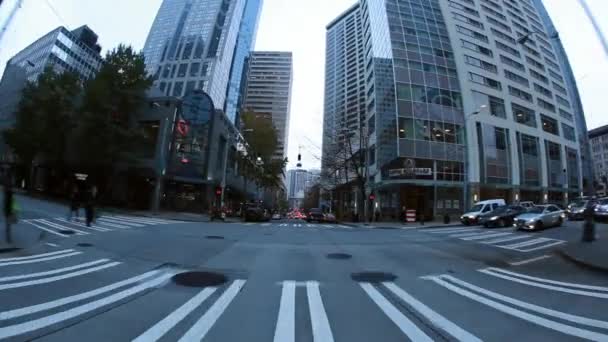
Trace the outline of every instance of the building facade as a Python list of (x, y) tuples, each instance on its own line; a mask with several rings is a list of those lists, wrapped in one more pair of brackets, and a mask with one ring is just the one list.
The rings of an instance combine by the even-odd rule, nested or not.
[(163, 0), (147, 38), (143, 51), (146, 58), (146, 66), (148, 73), (155, 76), (155, 84), (166, 95), (181, 97), (194, 90), (202, 90), (210, 95), (217, 107), (225, 111), (234, 123), (235, 119), (244, 62), (254, 42), (262, 0)]
[(555, 50), (562, 45), (556, 38), (547, 15), (541, 19), (542, 3), (530, 0), (452, 0), (448, 1), (430, 0), (360, 0), (365, 45), (366, 115), (368, 137), (367, 156), (369, 172), (372, 177), (368, 191), (376, 194), (374, 203), (368, 203), (369, 208), (379, 208), (385, 214), (397, 217), (402, 208), (415, 209), (426, 216), (460, 213), (474, 202), (491, 198), (503, 198), (509, 202), (529, 200), (539, 203), (553, 202), (562, 203), (581, 194), (583, 189), (581, 140), (577, 126), (584, 116), (575, 112), (574, 104), (580, 100), (568, 84), (569, 68), (565, 68), (564, 55)]
[(595, 190), (601, 195), (605, 195), (608, 181), (608, 125), (606, 125), (589, 131), (588, 138), (590, 142), (593, 165), (593, 181)]
[(286, 192), (290, 209), (291, 208), (300, 208), (307, 192), (310, 188), (319, 183), (321, 171), (313, 169), (308, 171), (303, 169), (292, 169), (287, 171), (287, 190)]
[(242, 107), (244, 111), (252, 111), (257, 113), (270, 115), (273, 124), (277, 132), (278, 147), (274, 155), (275, 159), (285, 159), (288, 148), (287, 143), (287, 138), (289, 127), (292, 83), (293, 79), (293, 71), (292, 52), (255, 51), (251, 53), (248, 62), (246, 82)]

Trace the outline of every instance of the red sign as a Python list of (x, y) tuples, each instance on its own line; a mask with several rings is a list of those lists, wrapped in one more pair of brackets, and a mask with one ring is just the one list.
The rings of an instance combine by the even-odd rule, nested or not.
[(177, 130), (182, 136), (186, 136), (188, 134), (189, 128), (189, 127), (186, 121), (182, 119), (180, 119), (177, 124)]

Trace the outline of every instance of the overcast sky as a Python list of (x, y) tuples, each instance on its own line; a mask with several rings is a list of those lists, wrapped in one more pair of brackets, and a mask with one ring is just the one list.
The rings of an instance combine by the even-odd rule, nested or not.
[[(325, 25), (356, 2), (353, 0), (264, 0), (255, 50), (284, 50), (294, 52), (294, 79), (292, 96), (291, 123), (289, 131), (289, 152), (290, 166), (295, 166), (298, 149), (302, 145), (303, 168), (320, 167), (322, 126), (324, 67)], [(142, 49), (149, 29), (162, 0), (23, 0), (23, 5), (0, 39), (0, 74), (4, 69), (5, 63), (9, 58), (44, 34), (62, 24), (71, 30), (86, 23), (98, 34), (104, 51), (122, 43), (130, 44), (137, 49)], [(600, 99), (607, 96), (608, 61), (593, 30), (577, 0), (543, 0), (548, 9), (564, 43), (578, 81), (589, 129), (608, 124), (607, 105)], [(604, 32), (608, 35), (608, 0), (587, 0)], [(18, 0), (3, 0), (0, 9), (0, 24), (3, 29), (10, 10)]]

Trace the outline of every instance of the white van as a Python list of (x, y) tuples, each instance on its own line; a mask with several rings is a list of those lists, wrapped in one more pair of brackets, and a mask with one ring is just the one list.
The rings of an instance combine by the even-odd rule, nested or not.
[(500, 206), (506, 205), (505, 199), (492, 199), (478, 202), (466, 213), (461, 216), (461, 222), (465, 225), (477, 224), (480, 216), (494, 210)]

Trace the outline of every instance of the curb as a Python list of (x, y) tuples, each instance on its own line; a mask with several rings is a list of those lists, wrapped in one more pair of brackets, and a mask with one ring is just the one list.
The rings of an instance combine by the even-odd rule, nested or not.
[(573, 256), (567, 253), (562, 250), (558, 250), (554, 252), (554, 253), (563, 259), (585, 269), (591, 270), (596, 272), (600, 272), (608, 274), (608, 267), (600, 266), (585, 261), (579, 258)]

